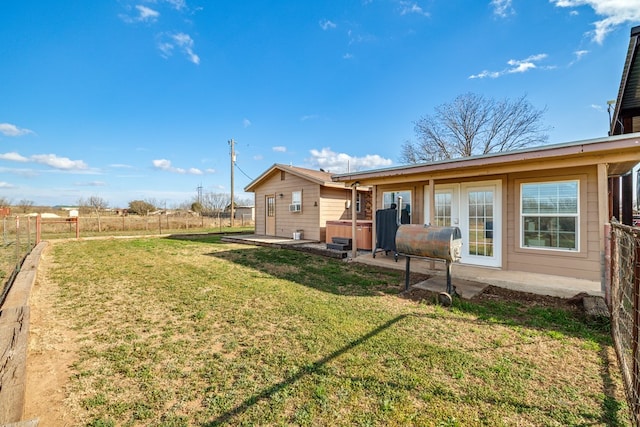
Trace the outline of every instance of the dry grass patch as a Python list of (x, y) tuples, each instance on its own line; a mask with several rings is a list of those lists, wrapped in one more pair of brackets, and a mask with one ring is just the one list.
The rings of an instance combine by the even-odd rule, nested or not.
[[(36, 286), (51, 288), (51, 311), (56, 318), (69, 320), (69, 324), (56, 324), (77, 348), (63, 400), (56, 406), (78, 425), (104, 426), (271, 425), (427, 425), (442, 426), (521, 425), (629, 425), (607, 327), (585, 323), (574, 311), (513, 301), (456, 301), (451, 309), (398, 297), (405, 284), (402, 273), (286, 250), (223, 244), (216, 238), (201, 240), (149, 239), (71, 242), (54, 245), (47, 255), (56, 261), (43, 270)], [(31, 414), (47, 418), (55, 426), (56, 414)], [(37, 347), (49, 345), (39, 339), (31, 349), (44, 355)]]

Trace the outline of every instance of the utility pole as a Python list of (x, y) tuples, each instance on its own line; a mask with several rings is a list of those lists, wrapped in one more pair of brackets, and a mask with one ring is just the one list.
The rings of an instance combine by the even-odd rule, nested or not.
[(228, 142), (230, 146), (231, 166), (231, 194), (230, 213), (231, 217), (230, 218), (230, 222), (232, 228), (234, 225), (234, 177), (235, 155), (235, 149), (234, 147), (235, 143), (232, 137)]
[(202, 192), (203, 188), (201, 183), (197, 188), (196, 186), (197, 194), (197, 202), (200, 204), (202, 204)]

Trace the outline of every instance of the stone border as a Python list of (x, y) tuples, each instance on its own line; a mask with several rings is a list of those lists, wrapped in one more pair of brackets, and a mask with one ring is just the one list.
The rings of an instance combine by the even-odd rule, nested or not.
[(28, 347), (30, 314), (29, 297), (37, 276), (37, 268), (42, 253), (48, 242), (42, 242), (35, 246), (25, 259), (13, 282), (5, 300), (0, 310), (0, 425), (7, 426), (38, 426), (38, 420), (22, 421), (25, 402), (26, 384), (26, 362)]

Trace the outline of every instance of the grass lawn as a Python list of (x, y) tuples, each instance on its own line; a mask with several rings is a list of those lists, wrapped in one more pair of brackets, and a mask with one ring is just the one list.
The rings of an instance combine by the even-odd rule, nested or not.
[[(218, 236), (199, 240), (179, 240), (152, 238), (76, 241), (55, 244), (47, 251), (48, 262), (36, 286), (52, 286), (51, 310), (56, 319), (65, 319), (66, 330), (56, 332), (71, 337), (76, 348), (62, 410), (79, 425), (99, 426), (334, 425), (505, 426), (630, 425), (607, 325), (588, 323), (569, 310), (510, 302), (455, 300), (451, 309), (403, 298), (404, 274), (293, 251), (220, 243)], [(46, 342), (29, 346), (32, 353), (46, 356)], [(42, 327), (55, 328), (56, 321)]]

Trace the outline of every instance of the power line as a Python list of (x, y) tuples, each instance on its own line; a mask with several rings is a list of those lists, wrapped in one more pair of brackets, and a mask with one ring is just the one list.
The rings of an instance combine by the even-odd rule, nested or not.
[(253, 181), (253, 178), (249, 177), (238, 165), (237, 162), (234, 162), (235, 167), (246, 177), (251, 181)]

